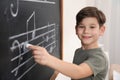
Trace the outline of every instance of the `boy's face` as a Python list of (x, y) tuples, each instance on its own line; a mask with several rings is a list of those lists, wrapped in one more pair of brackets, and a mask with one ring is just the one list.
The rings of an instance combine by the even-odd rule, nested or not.
[(102, 36), (105, 30), (105, 27), (103, 26), (100, 28), (99, 24), (96, 18), (92, 17), (87, 17), (89, 18), (84, 18), (81, 23), (77, 26), (76, 31), (76, 33), (78, 37), (81, 41), (82, 45), (94, 46), (98, 45), (97, 40), (98, 42), (99, 36)]

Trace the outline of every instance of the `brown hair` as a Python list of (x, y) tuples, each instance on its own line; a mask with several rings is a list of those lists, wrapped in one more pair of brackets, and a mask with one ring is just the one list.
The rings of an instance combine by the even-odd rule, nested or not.
[(103, 12), (99, 10), (95, 7), (86, 7), (84, 8), (78, 12), (78, 14), (76, 16), (76, 26), (80, 25), (79, 24), (84, 18), (89, 17), (95, 17), (97, 19), (100, 26), (100, 27), (105, 23), (106, 19), (106, 18)]

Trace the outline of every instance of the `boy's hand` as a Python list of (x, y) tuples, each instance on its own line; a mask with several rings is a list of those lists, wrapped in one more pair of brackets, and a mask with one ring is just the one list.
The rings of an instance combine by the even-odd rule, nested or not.
[(33, 51), (33, 55), (35, 62), (36, 62), (43, 65), (47, 65), (48, 62), (51, 55), (49, 54), (45, 48), (39, 46), (31, 45), (27, 47)]

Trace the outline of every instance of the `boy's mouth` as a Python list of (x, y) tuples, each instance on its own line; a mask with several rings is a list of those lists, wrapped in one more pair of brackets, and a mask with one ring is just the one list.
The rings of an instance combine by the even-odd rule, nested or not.
[(92, 37), (90, 36), (81, 36), (85, 39), (88, 39)]

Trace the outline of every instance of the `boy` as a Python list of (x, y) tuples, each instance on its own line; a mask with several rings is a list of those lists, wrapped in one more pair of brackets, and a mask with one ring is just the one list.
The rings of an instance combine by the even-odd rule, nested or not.
[(42, 47), (38, 46), (34, 46), (34, 45), (29, 46), (30, 49), (33, 50), (33, 54), (35, 61), (39, 64), (41, 64), (49, 67), (59, 72), (72, 78), (72, 80), (105, 80), (106, 75), (107, 73), (108, 65), (107, 65), (108, 63), (105, 55), (101, 48), (99, 47), (98, 42), (99, 37), (103, 35), (105, 30), (105, 28), (104, 24), (106, 20), (105, 15), (99, 10), (95, 7), (85, 7), (79, 12), (78, 13), (76, 17), (76, 25), (75, 30), (76, 28), (76, 34), (81, 41), (82, 46), (80, 47), (82, 48), (77, 49), (75, 52), (73, 63), (69, 63), (56, 58), (48, 53), (46, 49)]

